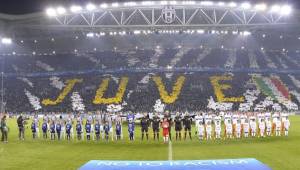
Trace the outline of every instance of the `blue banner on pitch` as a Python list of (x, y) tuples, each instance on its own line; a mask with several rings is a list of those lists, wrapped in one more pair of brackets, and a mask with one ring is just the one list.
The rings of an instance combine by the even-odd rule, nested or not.
[(212, 160), (199, 160), (177, 161), (105, 161), (93, 160), (88, 162), (78, 170), (120, 170), (118, 169), (127, 170), (221, 170), (219, 169), (226, 170), (272, 170), (270, 168), (259, 161), (255, 159), (250, 158), (248, 159), (234, 159)]

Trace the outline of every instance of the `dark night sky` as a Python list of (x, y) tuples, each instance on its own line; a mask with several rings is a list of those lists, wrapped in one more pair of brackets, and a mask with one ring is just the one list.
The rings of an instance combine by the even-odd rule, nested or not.
[[(92, 2), (100, 4), (102, 2), (121, 2), (132, 1), (130, 0), (0, 0), (0, 13), (15, 14), (23, 14), (35, 12), (42, 11), (46, 8), (51, 5), (55, 6), (56, 5), (60, 5), (71, 6), (71, 4), (79, 4), (83, 5), (89, 2)], [(300, 8), (300, 0), (249, 0), (247, 1), (251, 3), (260, 2), (264, 2), (268, 4), (273, 4), (277, 2), (287, 2), (291, 4), (296, 8)], [(238, 2), (243, 2), (246, 0), (222, 0), (225, 2), (229, 2), (233, 1)], [(131, 0), (134, 1), (141, 1), (139, 0)]]

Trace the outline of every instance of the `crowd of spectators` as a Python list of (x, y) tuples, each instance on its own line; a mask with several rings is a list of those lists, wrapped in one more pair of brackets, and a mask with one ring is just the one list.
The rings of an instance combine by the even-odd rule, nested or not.
[[(126, 76), (129, 80), (122, 102), (118, 103), (124, 111), (144, 112), (145, 111), (154, 111), (156, 102), (161, 98), (156, 83), (150, 78), (154, 75), (162, 77), (166, 90), (170, 93), (178, 77), (182, 75), (186, 77), (185, 81), (178, 98), (173, 104), (165, 104), (165, 110), (176, 111), (187, 111), (208, 110), (208, 101), (211, 97), (217, 102), (214, 89), (210, 81), (210, 76), (221, 75), (230, 75), (233, 79), (229, 81), (221, 82), (232, 85), (230, 89), (224, 90), (225, 96), (243, 96), (246, 90), (258, 89), (252, 79), (252, 73), (246, 71), (249, 69), (269, 69), (268, 73), (261, 73), (260, 75), (266, 77), (275, 76), (279, 77), (287, 89), (296, 93), (300, 92), (299, 87), (285, 74), (272, 73), (272, 71), (285, 70), (293, 69), (297, 71), (300, 67), (300, 54), (293, 52), (271, 51), (255, 51), (240, 49), (225, 49), (221, 48), (215, 49), (201, 48), (193, 49), (185, 48), (167, 49), (157, 48), (159, 49), (148, 50), (138, 49), (126, 51), (120, 51), (116, 50), (110, 51), (96, 51), (84, 53), (73, 53), (49, 55), (37, 55), (21, 56), (15, 55), (9, 56), (0, 56), (2, 64), (1, 69), (4, 73), (3, 95), (5, 108), (7, 112), (15, 113), (26, 112), (68, 112), (73, 111), (71, 96), (73, 92), (77, 92), (81, 96), (85, 111), (102, 110), (107, 110), (107, 105), (97, 105), (92, 102), (95, 96), (100, 83), (105, 78), (109, 77), (111, 80), (104, 97), (113, 97), (116, 93), (120, 78)], [(72, 90), (64, 99), (61, 103), (53, 106), (44, 106), (41, 102), (45, 98), (56, 99), (63, 90), (66, 84), (66, 80), (73, 79), (73, 78), (82, 79), (82, 83), (77, 83)], [(264, 100), (267, 96), (261, 91), (254, 102), (254, 105)], [(40, 108), (36, 110), (29, 98), (30, 95), (33, 100), (39, 101)], [(296, 95), (291, 94), (291, 100), (298, 105), (300, 105)], [(106, 74), (100, 74), (92, 72), (91, 70), (106, 70)], [(233, 110), (239, 110), (239, 103), (233, 103)], [(205, 70), (200, 71), (189, 71), (191, 67)], [(139, 69), (147, 69), (147, 71), (128, 71), (128, 69), (136, 70)], [(243, 72), (235, 72), (234, 69), (247, 69)], [(290, 73), (296, 79), (300, 80), (300, 76)], [(223, 72), (217, 69), (231, 69)], [(181, 68), (181, 71), (172, 71), (177, 68)], [(280, 102), (279, 104), (282, 108), (286, 109)], [(119, 70), (124, 68), (124, 72)]]

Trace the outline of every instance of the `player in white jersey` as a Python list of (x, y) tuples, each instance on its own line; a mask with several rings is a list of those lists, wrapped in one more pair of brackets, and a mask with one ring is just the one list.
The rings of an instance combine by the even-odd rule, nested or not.
[(275, 130), (276, 128), (275, 135), (277, 136), (281, 136), (281, 131), (282, 125), (281, 127), (282, 123), (280, 119), (280, 117), (277, 117), (275, 125)]
[(244, 137), (247, 138), (249, 137), (249, 122), (247, 118), (243, 124), (243, 129)]
[(233, 132), (233, 129), (232, 124), (230, 119), (228, 120), (227, 121), (227, 122), (225, 126), (226, 130), (226, 137), (228, 138), (232, 138), (233, 134), (232, 136)]
[(260, 119), (259, 126), (260, 133), (260, 137), (265, 137), (265, 129), (266, 127), (264, 119)]
[(204, 138), (205, 131), (204, 122), (200, 121), (199, 124), (197, 131), (198, 131), (199, 139), (201, 140), (205, 139)]
[(258, 113), (257, 116), (257, 121), (260, 122), (262, 122), (260, 121), (265, 119), (265, 114), (263, 113)]
[(243, 125), (245, 123), (246, 119), (248, 119), (247, 115), (244, 113), (240, 116), (241, 125)]
[(214, 122), (215, 124), (215, 138), (217, 139), (221, 139), (221, 119), (219, 119), (217, 118), (216, 120), (216, 117)]
[(224, 117), (224, 124), (226, 125), (227, 124), (229, 120), (230, 120), (230, 122), (232, 117), (230, 113), (226, 113)]
[(205, 124), (211, 123), (212, 121), (212, 115), (211, 114), (207, 114), (207, 116), (206, 114), (204, 118), (205, 120)]
[(215, 131), (215, 137), (216, 139), (220, 139), (221, 137), (221, 123), (222, 119), (219, 113), (214, 117), (213, 121), (214, 119)]
[(271, 121), (271, 114), (272, 113), (269, 112), (265, 113), (265, 121), (268, 122), (266, 121)]
[(195, 135), (197, 135), (198, 131), (198, 127), (199, 127), (201, 120), (203, 123), (203, 118), (202, 113), (200, 113), (198, 112), (195, 117), (195, 122), (196, 128)]
[(250, 122), (251, 136), (254, 137), (256, 136), (256, 131), (257, 127), (256, 120), (255, 116), (251, 116), (250, 118)]
[(238, 139), (241, 138), (241, 129), (242, 131), (241, 125), (241, 121), (238, 119), (236, 123), (235, 130), (235, 135)]
[(209, 140), (211, 139), (212, 130), (211, 121), (208, 121), (205, 127), (206, 127), (206, 139)]
[[(272, 126), (271, 120), (269, 119), (270, 120), (266, 120), (266, 134), (267, 136), (271, 136)], [(268, 119), (267, 116), (266, 119)]]
[(286, 113), (281, 113), (280, 117), (281, 115), (281, 119), (282, 123), (288, 118), (288, 114)]
[(286, 118), (285, 118), (283, 123), (285, 136), (289, 136), (288, 135), (290, 124), (290, 122), (287, 116)]

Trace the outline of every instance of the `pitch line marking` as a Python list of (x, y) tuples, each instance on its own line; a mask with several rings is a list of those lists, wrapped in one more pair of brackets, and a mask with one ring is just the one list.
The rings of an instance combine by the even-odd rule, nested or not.
[(168, 146), (168, 160), (171, 161), (173, 160), (172, 147), (172, 143), (173, 142), (169, 141)]

